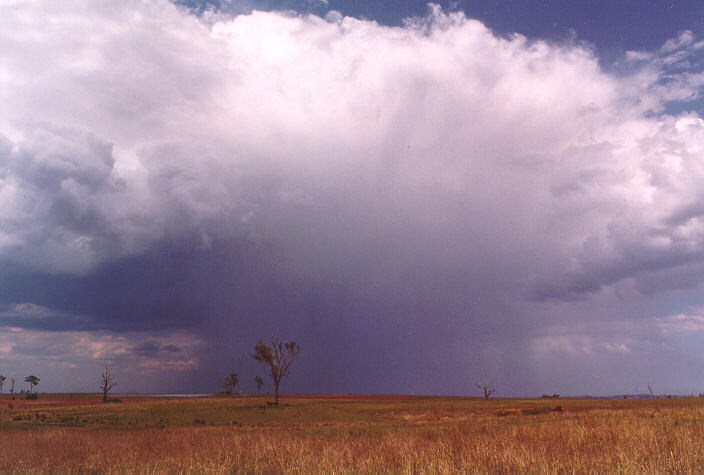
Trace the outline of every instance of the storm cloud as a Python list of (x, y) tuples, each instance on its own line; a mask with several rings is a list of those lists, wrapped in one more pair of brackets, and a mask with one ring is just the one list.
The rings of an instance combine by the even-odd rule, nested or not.
[[(291, 380), (291, 390), (463, 393), (485, 374), (497, 382), (500, 393), (585, 392), (598, 383), (606, 390), (620, 391), (624, 373), (643, 378), (687, 353), (689, 364), (673, 387), (690, 390), (682, 381), (704, 370), (704, 353), (689, 354), (668, 340), (678, 324), (689, 334), (703, 332), (698, 319), (673, 317), (696, 312), (704, 262), (704, 120), (685, 102), (701, 97), (703, 41), (687, 30), (655, 51), (628, 52), (614, 71), (605, 72), (594, 49), (575, 40), (558, 44), (496, 34), (477, 20), (430, 5), (427, 17), (408, 19), (401, 28), (329, 13), (326, 17), (255, 11), (246, 15), (200, 18), (166, 0), (109, 2), (11, 2), (0, 5), (0, 251), (5, 349), (13, 338), (56, 338), (75, 366), (85, 361), (185, 371), (199, 385), (232, 368), (255, 374), (247, 355), (257, 338), (274, 333), (303, 342), (298, 380)], [(120, 351), (92, 353), (66, 343), (84, 337)], [(34, 350), (19, 344), (1, 355)], [(564, 373), (562, 388), (548, 377)], [(600, 375), (611, 365), (622, 374)], [(676, 100), (684, 113), (667, 109)], [(673, 299), (690, 292), (678, 307)], [(55, 326), (35, 323), (54, 318)]]

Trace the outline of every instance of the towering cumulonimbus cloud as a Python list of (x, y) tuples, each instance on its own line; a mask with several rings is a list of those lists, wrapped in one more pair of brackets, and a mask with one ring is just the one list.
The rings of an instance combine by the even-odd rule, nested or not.
[[(696, 112), (666, 114), (668, 101), (698, 98), (704, 79), (699, 63), (704, 42), (688, 31), (653, 52), (630, 52), (623, 60), (624, 74), (604, 72), (593, 49), (579, 43), (555, 44), (515, 35), (501, 38), (479, 22), (432, 5), (428, 15), (396, 28), (334, 14), (323, 18), (261, 12), (202, 21), (167, 1), (35, 1), (0, 4), (0, 259), (23, 269), (59, 275), (88, 275), (108, 265), (175, 243), (204, 251), (232, 240), (262, 258), (246, 269), (284, 288), (344, 288), (382, 313), (380, 300), (409, 301), (424, 288), (434, 312), (451, 316), (439, 324), (453, 326), (460, 313), (468, 321), (497, 318), (521, 320), (536, 309), (541, 316), (576, 299), (605, 298), (626, 288), (648, 293), (668, 290), (674, 273), (688, 275), (687, 286), (700, 285), (702, 274), (690, 271), (704, 260), (704, 121)], [(466, 304), (464, 293), (470, 291), (480, 303)], [(533, 347), (562, 347), (548, 344), (542, 335)], [(427, 314), (409, 315), (409, 321), (425, 321)]]

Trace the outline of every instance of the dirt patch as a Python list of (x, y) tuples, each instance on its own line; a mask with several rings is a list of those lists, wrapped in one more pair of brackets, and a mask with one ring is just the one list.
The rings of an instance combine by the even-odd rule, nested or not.
[(431, 416), (427, 413), (414, 413), (416, 414), (409, 413), (404, 413), (399, 416), (402, 420), (409, 421), (414, 421), (427, 420), (431, 418)]
[(514, 415), (532, 415), (552, 413), (559, 412), (563, 412), (562, 406), (559, 405), (554, 407), (527, 408), (523, 409), (513, 408), (502, 409), (494, 412), (496, 416), (502, 417)]

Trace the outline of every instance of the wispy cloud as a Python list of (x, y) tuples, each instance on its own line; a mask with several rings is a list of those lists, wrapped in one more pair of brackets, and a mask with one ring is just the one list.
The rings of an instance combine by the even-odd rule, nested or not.
[(26, 366), (28, 362), (46, 371), (52, 368), (71, 368), (101, 366), (110, 366), (122, 372), (140, 372), (144, 373), (192, 370), (198, 368), (199, 362), (198, 354), (204, 350), (204, 339), (185, 332), (129, 332), (118, 334), (95, 331), (46, 331), (9, 327), (0, 327), (0, 359), (7, 370), (18, 365)]
[(704, 309), (699, 308), (687, 313), (683, 313), (657, 318), (656, 323), (657, 327), (665, 334), (676, 334), (691, 335), (704, 332)]

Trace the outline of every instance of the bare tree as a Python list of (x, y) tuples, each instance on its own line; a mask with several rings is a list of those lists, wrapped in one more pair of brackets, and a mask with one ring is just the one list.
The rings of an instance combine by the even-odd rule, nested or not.
[(261, 393), (261, 389), (264, 383), (263, 379), (259, 376), (256, 376), (255, 378), (255, 382), (257, 386), (257, 392), (260, 393)]
[(114, 380), (114, 378), (110, 371), (108, 367), (104, 367), (106, 368), (101, 372), (100, 385), (101, 389), (103, 393), (103, 402), (108, 402), (108, 394), (110, 390), (111, 390), (118, 385)]
[(279, 337), (273, 336), (270, 339), (270, 344), (266, 344), (260, 339), (255, 346), (255, 352), (251, 357), (267, 366), (274, 385), (275, 399), (274, 405), (278, 407), (278, 399), (279, 385), (282, 378), (289, 375), (289, 370), (290, 366), (300, 350), (300, 346), (296, 343), (292, 341), (281, 341)]
[(32, 387), (38, 385), (38, 384), (40, 380), (39, 378), (33, 375), (32, 375), (25, 377), (25, 382), (29, 383), (30, 387), (29, 392), (30, 396), (32, 393)]
[(484, 400), (488, 400), (489, 396), (495, 392), (495, 388), (490, 388), (488, 383), (486, 379), (483, 380), (485, 381), (476, 384), (477, 387), (483, 391)]
[(6, 382), (6, 377), (2, 375), (0, 375), (0, 394), (2, 391), (3, 387), (5, 380)]
[(238, 377), (237, 373), (231, 373), (225, 376), (218, 379), (218, 383), (223, 389), (223, 391), (229, 394), (233, 392), (235, 387), (238, 383)]
[(11, 384), (10, 393), (13, 394), (14, 394), (15, 381), (15, 377), (14, 375), (10, 377)]

